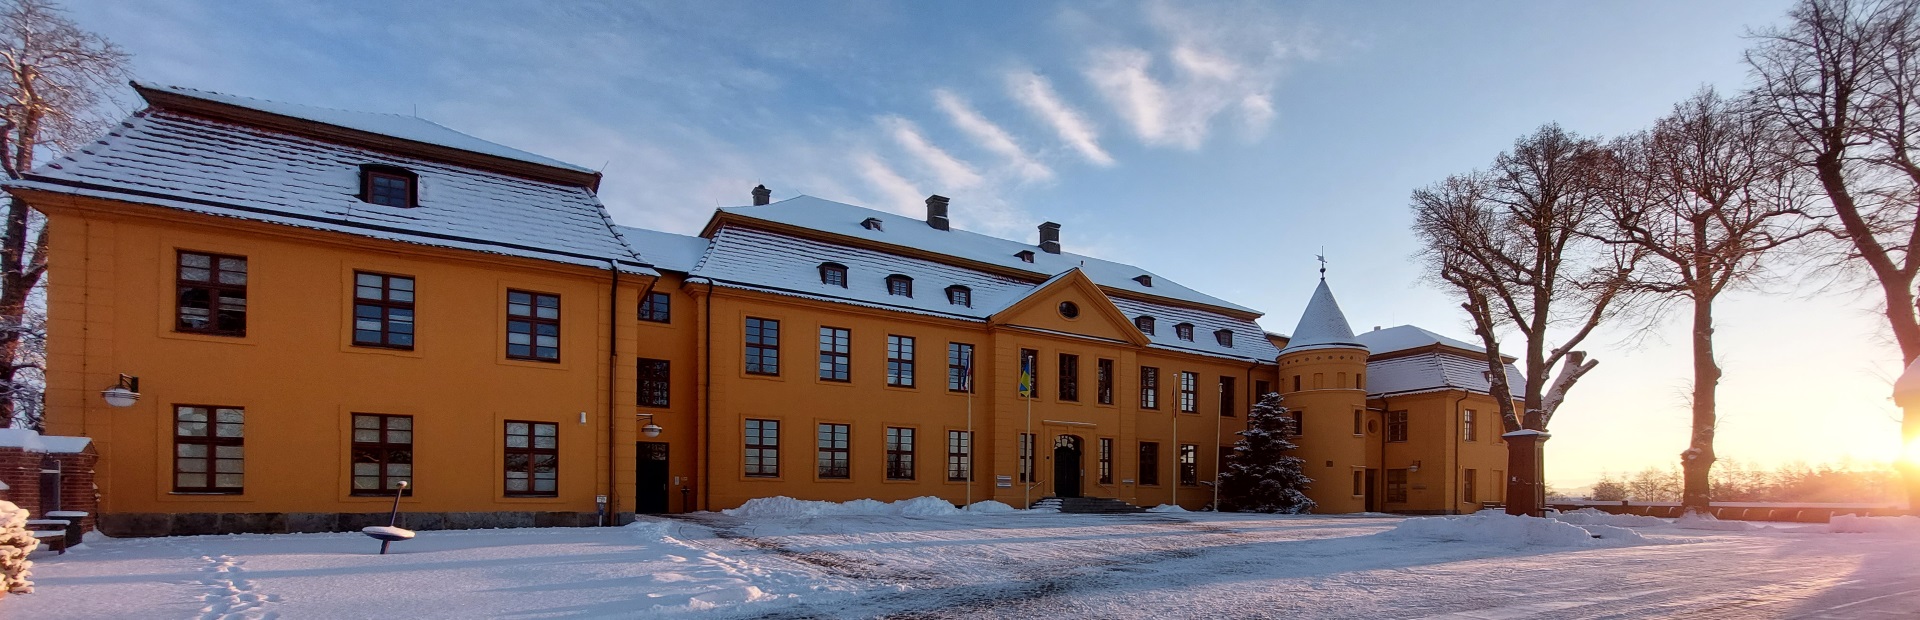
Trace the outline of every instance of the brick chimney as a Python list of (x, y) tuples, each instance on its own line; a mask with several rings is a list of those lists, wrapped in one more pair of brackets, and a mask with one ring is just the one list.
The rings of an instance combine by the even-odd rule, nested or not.
[(938, 194), (929, 196), (926, 200), (927, 216), (927, 224), (934, 229), (945, 231), (951, 229), (948, 215), (949, 199)]
[(763, 185), (758, 185), (752, 190), (753, 202), (753, 206), (762, 206), (770, 204), (771, 192), (768, 188)]
[(1060, 234), (1060, 223), (1046, 222), (1038, 226), (1040, 240), (1039, 245), (1042, 251), (1052, 254), (1061, 254)]

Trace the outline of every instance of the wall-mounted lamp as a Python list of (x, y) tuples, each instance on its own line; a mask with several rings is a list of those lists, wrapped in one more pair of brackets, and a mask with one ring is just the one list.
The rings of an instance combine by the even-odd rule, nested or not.
[(646, 424), (640, 428), (640, 432), (645, 436), (650, 438), (659, 436), (663, 429), (654, 423), (654, 414), (637, 414), (637, 417), (644, 419)]
[(109, 406), (119, 408), (129, 407), (135, 404), (140, 397), (139, 388), (139, 378), (120, 373), (116, 385), (101, 392), (103, 398)]
[(1410, 473), (1419, 471), (1421, 465), (1421, 461), (1415, 459), (1408, 468), (1408, 470)]

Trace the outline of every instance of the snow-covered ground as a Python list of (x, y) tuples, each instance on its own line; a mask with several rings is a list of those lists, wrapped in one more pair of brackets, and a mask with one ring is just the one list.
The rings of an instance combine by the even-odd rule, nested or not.
[(379, 557), (378, 543), (358, 534), (247, 535), (93, 541), (62, 556), (36, 554), (37, 593), (0, 599), (0, 617), (152, 618), (593, 617), (668, 616), (818, 618), (863, 617), (1075, 617), (1558, 618), (1684, 616), (1707, 618), (1905, 618), (1920, 610), (1920, 518), (1824, 525), (1653, 522), (1588, 514), (1547, 522), (1494, 515), (1436, 520), (1373, 516), (1282, 516), (1175, 512), (1103, 516), (1003, 510), (976, 515), (874, 503), (843, 510), (795, 503), (763, 510), (644, 521), (625, 528), (423, 532)]

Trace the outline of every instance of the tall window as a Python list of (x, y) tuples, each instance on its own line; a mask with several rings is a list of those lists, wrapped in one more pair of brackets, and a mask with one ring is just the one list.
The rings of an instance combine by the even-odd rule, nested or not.
[(1114, 403), (1114, 361), (1110, 359), (1098, 359), (1097, 364), (1097, 403), (1105, 405), (1110, 405)]
[(1235, 417), (1235, 403), (1236, 381), (1234, 377), (1222, 376), (1219, 382), (1219, 393), (1220, 415), (1224, 417)]
[(948, 351), (948, 390), (952, 392), (972, 392), (972, 381), (974, 347), (970, 344), (949, 342)]
[(947, 434), (948, 438), (947, 447), (947, 480), (952, 481), (967, 481), (971, 476), (971, 434), (967, 431), (950, 430)]
[(1141, 409), (1158, 410), (1158, 369), (1154, 367), (1141, 367), (1140, 372), (1141, 396)]
[(1404, 503), (1408, 501), (1407, 487), (1408, 469), (1387, 469), (1386, 474), (1386, 503)]
[(1477, 471), (1474, 469), (1465, 469), (1462, 473), (1462, 501), (1469, 504), (1478, 502), (1476, 485), (1477, 479)]
[(913, 297), (912, 279), (907, 276), (897, 274), (886, 277), (886, 284), (889, 295), (908, 297)]
[(1404, 442), (1408, 440), (1408, 411), (1391, 411), (1387, 413), (1387, 436), (1386, 441), (1393, 442)]
[(352, 414), (352, 472), (351, 494), (356, 495), (388, 495), (404, 481), (410, 486), (403, 493), (410, 495), (414, 492), (412, 481), (413, 447), (413, 421), (411, 416), (401, 415), (357, 414)]
[(1077, 379), (1078, 375), (1078, 355), (1064, 354), (1059, 354), (1059, 385), (1058, 389), (1059, 399), (1065, 401), (1078, 401)]
[(414, 342), (414, 278), (361, 272), (355, 272), (354, 345), (412, 349)]
[(1358, 469), (1354, 469), (1352, 472), (1351, 494), (1356, 497), (1363, 496), (1365, 492), (1364, 475), (1364, 470)]
[(749, 374), (770, 375), (778, 375), (780, 371), (779, 364), (780, 324), (778, 320), (749, 317), (745, 321), (745, 372)]
[(1017, 388), (1024, 391), (1024, 395), (1031, 397), (1037, 396), (1039, 389), (1037, 359), (1037, 351), (1032, 349), (1020, 349), (1020, 356), (1021, 364), (1018, 371)]
[(670, 360), (663, 360), (642, 358), (638, 360), (637, 405), (643, 407), (665, 408), (670, 406)]
[(847, 267), (836, 263), (824, 263), (819, 266), (820, 277), (823, 284), (829, 286), (837, 286), (843, 288), (847, 288)]
[(507, 496), (525, 496), (548, 497), (557, 496), (558, 450), (557, 424), (510, 420), (505, 422), (505, 491)]
[(1354, 409), (1352, 416), (1352, 434), (1356, 436), (1362, 436), (1364, 427), (1364, 412), (1359, 409)]
[(1113, 438), (1100, 438), (1099, 442), (1098, 465), (1099, 469), (1098, 484), (1113, 484)]
[(1158, 485), (1158, 444), (1154, 442), (1139, 442), (1138, 476), (1140, 485)]
[(850, 381), (850, 330), (824, 326), (819, 329), (819, 378), (823, 380), (842, 382)]
[(751, 477), (779, 477), (779, 420), (745, 419), (744, 434), (744, 475)]
[(887, 382), (889, 386), (904, 387), (915, 387), (915, 357), (916, 339), (912, 337), (889, 335), (887, 339)]
[(850, 477), (850, 425), (844, 424), (823, 423), (818, 425), (818, 453), (817, 458), (818, 478), (845, 479)]
[(643, 298), (639, 308), (639, 320), (644, 321), (662, 323), (671, 323), (671, 294), (664, 292), (651, 292)]
[(178, 254), (177, 285), (177, 312), (175, 331), (230, 336), (244, 336), (246, 327), (248, 271), (248, 259), (244, 257), (182, 251)]
[(1197, 446), (1193, 444), (1182, 444), (1179, 449), (1179, 467), (1180, 485), (1185, 486), (1198, 486), (1197, 460)]
[(1294, 375), (1292, 378), (1292, 391), (1296, 392), (1301, 391), (1302, 387), (1301, 375)]
[(1462, 415), (1462, 424), (1463, 440), (1467, 442), (1473, 442), (1477, 440), (1476, 416), (1474, 410), (1463, 410)]
[(1179, 411), (1183, 413), (1197, 413), (1197, 373), (1189, 372), (1180, 372), (1180, 378)]
[(1299, 436), (1304, 434), (1304, 410), (1296, 410), (1289, 411), (1288, 415), (1292, 421), (1292, 436)]
[(1034, 470), (1035, 435), (1022, 432), (1019, 436), (1018, 461), (1018, 476), (1020, 482), (1032, 482)]
[(1255, 383), (1255, 393), (1253, 397), (1254, 402), (1257, 402), (1267, 394), (1272, 393), (1271, 385), (1270, 381), (1258, 380)]
[(507, 354), (510, 358), (552, 362), (559, 361), (560, 299), (558, 295), (508, 290)]
[(887, 432), (887, 450), (886, 454), (887, 478), (891, 480), (913, 480), (915, 476), (915, 429), (888, 427)]
[(176, 405), (174, 491), (186, 493), (242, 493), (244, 485), (244, 409), (236, 407)]

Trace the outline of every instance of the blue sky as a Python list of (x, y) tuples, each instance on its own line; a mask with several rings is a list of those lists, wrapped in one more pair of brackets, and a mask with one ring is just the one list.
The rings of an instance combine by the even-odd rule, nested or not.
[[(915, 215), (929, 192), (952, 197), (955, 226), (1027, 240), (1042, 220), (1061, 222), (1069, 249), (1138, 264), (1197, 288), (1267, 312), (1266, 328), (1288, 333), (1311, 291), (1322, 246), (1331, 262), (1330, 281), (1357, 329), (1411, 323), (1462, 336), (1464, 319), (1442, 293), (1422, 283), (1408, 226), (1411, 189), (1486, 164), (1518, 136), (1549, 120), (1584, 134), (1609, 135), (1641, 128), (1701, 86), (1741, 87), (1745, 30), (1778, 20), (1784, 1), (1371, 3), (895, 2), (806, 3), (272, 2), (93, 0), (70, 3), (74, 19), (128, 48), (140, 79), (277, 100), (370, 111), (413, 113), (483, 138), (590, 167), (605, 166), (604, 200), (622, 224), (694, 233), (715, 207), (747, 203), (749, 187), (765, 182), (779, 198), (802, 193)], [(1738, 295), (1723, 310), (1723, 456), (1766, 463), (1891, 458), (1898, 418), (1884, 394), (1899, 364), (1863, 297), (1812, 290), (1789, 280), (1772, 296)], [(1563, 487), (1583, 486), (1600, 473), (1673, 463), (1687, 436), (1685, 333), (1670, 325), (1640, 338), (1614, 329), (1589, 347), (1603, 365), (1578, 387), (1556, 423), (1549, 475)]]

